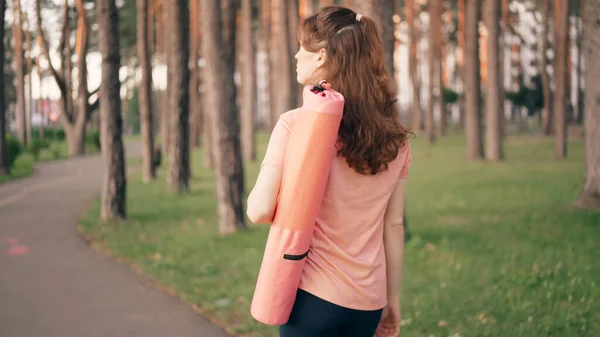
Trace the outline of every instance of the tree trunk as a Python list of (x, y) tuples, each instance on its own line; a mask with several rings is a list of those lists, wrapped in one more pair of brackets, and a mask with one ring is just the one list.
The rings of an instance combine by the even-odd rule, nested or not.
[(290, 84), (292, 80), (292, 70), (290, 66), (289, 48), (288, 41), (289, 37), (288, 30), (289, 27), (286, 20), (287, 16), (287, 8), (288, 4), (286, 0), (272, 0), (271, 5), (271, 11), (272, 27), (270, 39), (270, 60), (271, 58), (270, 72), (271, 84), (276, 83), (281, 83), (278, 86), (270, 85), (270, 94), (272, 113), (271, 125), (274, 126), (279, 116), (289, 110), (293, 109), (293, 100), (292, 95), (295, 95)]
[(101, 201), (101, 219), (107, 219), (122, 218), (126, 217), (126, 180), (124, 150), (122, 140), (122, 127), (119, 70), (120, 64), (119, 32), (118, 13), (114, 0), (98, 0), (96, 4), (98, 27), (98, 43), (100, 52), (102, 56), (102, 84), (100, 88), (101, 140), (102, 153), (104, 161), (104, 176)]
[(457, 28), (458, 41), (457, 56), (457, 74), (460, 84), (460, 92), (458, 96), (459, 122), (460, 128), (464, 128), (465, 124), (465, 74), (464, 70), (465, 44), (465, 0), (458, 0), (457, 7)]
[[(584, 36), (584, 30), (585, 32), (583, 21), (580, 33), (579, 43), (578, 50), (579, 50), (578, 55), (578, 111), (577, 124), (582, 125), (584, 120), (584, 113), (585, 93), (583, 85), (584, 83), (584, 52), (582, 47), (583, 43)], [(585, 4), (585, 0), (580, 0), (580, 12), (583, 13)], [(581, 18), (584, 16), (580, 14)]]
[[(233, 43), (222, 36), (221, 9), (217, 0), (204, 0), (201, 15), (201, 23), (204, 36), (202, 47), (204, 57), (206, 61), (205, 74), (206, 83), (208, 88), (207, 95), (208, 110), (219, 112), (212, 120), (212, 126), (215, 131), (214, 140), (218, 154), (216, 158), (218, 214), (220, 232), (224, 235), (245, 227), (242, 198), (244, 194), (244, 178), (239, 137), (239, 131), (237, 110), (235, 106), (235, 86), (233, 76), (233, 53), (227, 53), (225, 45)], [(230, 34), (227, 38), (234, 38)]]
[(75, 119), (74, 131), (79, 138), (80, 143), (74, 144), (78, 149), (77, 153), (69, 153), (72, 155), (83, 155), (85, 152), (85, 136), (86, 126), (90, 113), (88, 100), (89, 94), (87, 84), (87, 64), (86, 59), (88, 47), (88, 32), (89, 32), (86, 12), (84, 6), (84, 0), (76, 0), (76, 7), (78, 16), (77, 23), (76, 53), (77, 57), (77, 63), (78, 99), (77, 108), (78, 112)]
[(180, 193), (189, 190), (190, 161), (189, 154), (189, 87), (190, 71), (188, 66), (189, 54), (189, 17), (186, 0), (166, 0), (166, 12), (170, 22), (169, 37), (167, 41), (167, 59), (170, 75), (169, 106), (171, 114), (169, 128), (169, 168), (168, 183), (175, 192)]
[(439, 2), (438, 12), (440, 19), (436, 26), (436, 62), (438, 70), (437, 77), (439, 88), (439, 109), (440, 113), (439, 128), (440, 137), (446, 135), (447, 129), (447, 117), (446, 104), (444, 98), (444, 91), (445, 85), (444, 78), (445, 70), (444, 66), (446, 58), (445, 48), (443, 44), (442, 27), (442, 23), (445, 21), (443, 11), (444, 11), (443, 4), (444, 0), (438, 0)]
[(553, 103), (552, 94), (550, 87), (550, 80), (547, 69), (548, 61), (548, 57), (547, 53), (548, 49), (548, 27), (550, 23), (550, 0), (544, 0), (544, 7), (542, 23), (543, 26), (542, 31), (542, 61), (541, 70), (544, 101), (544, 106), (542, 112), (542, 130), (544, 135), (551, 135), (552, 131), (552, 115), (553, 111), (552, 104)]
[(80, 85), (78, 88), (79, 102), (77, 113), (74, 110), (72, 98), (71, 64), (70, 59), (71, 55), (70, 40), (70, 36), (69, 9), (68, 2), (65, 3), (65, 18), (63, 24), (63, 29), (61, 39), (61, 51), (65, 52), (61, 60), (61, 68), (62, 74), (58, 72), (51, 62), (49, 50), (42, 28), (39, 0), (35, 0), (37, 28), (37, 34), (41, 40), (42, 50), (47, 61), (51, 72), (61, 93), (61, 104), (62, 112), (59, 117), (67, 138), (69, 156), (77, 156), (85, 153), (85, 128), (93, 107), (97, 106), (96, 102), (91, 104), (88, 103), (89, 93), (87, 90), (87, 73), (85, 57), (87, 53), (88, 35), (87, 19), (86, 18), (82, 0), (78, 0), (76, 3), (79, 18), (78, 23), (76, 45), (76, 49), (78, 57), (78, 68), (84, 71), (79, 71), (78, 78)]
[(568, 0), (555, 0), (555, 48), (554, 68), (555, 72), (555, 78), (554, 113), (553, 112), (555, 133), (555, 158), (562, 159), (567, 156), (566, 122), (567, 82), (567, 56), (568, 50), (567, 46), (568, 38), (568, 13), (567, 9), (568, 4)]
[(437, 0), (427, 2), (428, 10), (430, 18), (428, 49), (429, 59), (428, 69), (429, 81), (428, 85), (429, 89), (429, 96), (427, 112), (425, 118), (425, 133), (427, 143), (431, 145), (435, 142), (434, 121), (434, 112), (436, 101), (439, 102), (439, 98), (441, 93), (436, 90), (436, 84), (438, 81), (439, 77), (436, 77), (436, 71), (442, 69), (439, 69), (440, 60), (438, 59), (437, 42), (438, 32), (440, 28), (441, 14), (440, 6), (441, 2)]
[(479, 44), (479, 33), (478, 29), (481, 11), (479, 0), (466, 0), (466, 8), (465, 31), (466, 35), (465, 42), (465, 87), (464, 91), (465, 97), (465, 129), (467, 145), (467, 158), (470, 160), (475, 160), (483, 157), (483, 146), (481, 128), (481, 123), (480, 108), (481, 102)]
[(190, 83), (190, 149), (200, 147), (200, 135), (201, 121), (200, 114), (202, 110), (199, 90), (200, 84), (200, 69), (198, 65), (200, 41), (199, 19), (200, 11), (200, 0), (190, 0), (190, 7), (190, 76), (191, 76)]
[(17, 99), (15, 108), (15, 112), (17, 125), (17, 135), (21, 145), (26, 146), (27, 144), (26, 124), (25, 93), (25, 87), (23, 65), (24, 56), (23, 43), (23, 29), (21, 4), (21, 0), (15, 0), (13, 3), (13, 27), (12, 31), (13, 35), (13, 62), (16, 84), (16, 93)]
[(499, 55), (500, 51), (499, 47), (500, 29), (499, 25), (500, 15), (500, 4), (495, 0), (487, 0), (485, 8), (486, 12), (486, 18), (488, 29), (487, 54), (487, 89), (485, 102), (486, 106), (485, 110), (486, 122), (486, 147), (485, 156), (488, 161), (498, 161), (503, 159), (502, 123), (501, 95), (500, 68)]
[(600, 15), (600, 4), (597, 2), (589, 2), (586, 6), (585, 11), (582, 11), (583, 15), (583, 22), (585, 34), (583, 37), (583, 51), (586, 62), (585, 85), (586, 93), (584, 106), (585, 110), (584, 116), (586, 152), (586, 178), (582, 193), (576, 203), (578, 205), (600, 209), (600, 145), (600, 105), (600, 101), (596, 98), (600, 97), (600, 64), (593, 62), (600, 54), (600, 26), (597, 20)]
[(170, 117), (172, 114), (170, 111), (171, 107), (169, 102), (170, 92), (172, 85), (170, 80), (172, 71), (169, 66), (167, 52), (170, 39), (170, 34), (171, 24), (168, 17), (168, 13), (166, 1), (162, 0), (161, 3), (161, 8), (160, 17), (157, 21), (159, 24), (159, 28), (157, 33), (161, 38), (157, 46), (165, 67), (166, 83), (165, 88), (161, 95), (161, 110), (160, 114), (161, 118), (161, 126), (160, 130), (161, 136), (161, 154), (166, 160), (170, 149)]
[(499, 40), (499, 78), (500, 88), (501, 124), (500, 128), (502, 137), (505, 137), (506, 127), (506, 116), (509, 115), (512, 108), (512, 103), (505, 99), (507, 90), (510, 90), (510, 84), (511, 60), (510, 55), (511, 51), (512, 37), (510, 30), (511, 24), (511, 18), (509, 6), (509, 0), (502, 0), (501, 5), (501, 16), (502, 28), (499, 32), (500, 35)]
[(360, 0), (351, 0), (348, 7), (361, 14), (371, 18), (377, 23), (379, 34), (383, 43), (385, 56), (385, 65), (392, 76), (394, 73), (394, 53), (395, 41), (393, 15), (394, 15), (394, 2), (389, 0), (372, 0), (368, 1)]
[(149, 5), (148, 0), (136, 0), (137, 30), (137, 40), (138, 58), (141, 71), (141, 80), (139, 86), (139, 111), (142, 136), (142, 170), (143, 180), (146, 184), (155, 178), (155, 167), (153, 163), (153, 151), (154, 147), (153, 126), (152, 99), (152, 69), (149, 49), (148, 20)]
[(26, 135), (27, 143), (30, 143), (32, 138), (32, 120), (34, 109), (34, 103), (32, 95), (32, 88), (33, 84), (32, 80), (33, 70), (33, 53), (31, 37), (31, 31), (29, 21), (26, 15), (24, 21), (26, 25), (25, 38), (26, 36), (26, 47), (27, 53), (26, 62), (27, 66), (26, 70), (28, 82), (27, 89), (28, 87), (27, 99), (28, 105), (28, 109), (26, 109)]
[(254, 42), (254, 31), (252, 23), (252, 1), (248, 0), (242, 0), (242, 26), (240, 32), (243, 52), (240, 61), (242, 77), (242, 101), (240, 114), (241, 120), (241, 133), (243, 156), (244, 160), (255, 160), (256, 154), (256, 141), (255, 136), (254, 123), (256, 112), (256, 95), (257, 91)]
[(290, 69), (290, 82), (291, 94), (290, 103), (292, 107), (296, 107), (300, 105), (302, 101), (302, 94), (303, 86), (299, 84), (295, 75), (295, 55), (298, 51), (299, 47), (297, 36), (297, 32), (299, 21), (299, 4), (298, 0), (288, 0), (287, 7), (287, 13), (286, 20), (288, 24), (287, 30), (289, 35), (288, 46), (289, 46), (288, 57), (288, 65)]
[(418, 34), (415, 24), (415, 5), (414, 0), (406, 0), (405, 4), (406, 8), (406, 16), (409, 32), (410, 39), (409, 54), (409, 66), (412, 96), (412, 105), (411, 110), (412, 128), (415, 132), (421, 130), (423, 122), (422, 121), (422, 113), (420, 89), (420, 81), (418, 69), (419, 66), (417, 56), (417, 52), (418, 42), (420, 34)]
[[(0, 88), (0, 176), (4, 176), (10, 174), (10, 168), (8, 164), (8, 157), (6, 145), (6, 132), (5, 91), (3, 84)], [(4, 21), (5, 23), (6, 4), (6, 0), (0, 0), (0, 21), (3, 24), (0, 24), (0, 41), (4, 41), (5, 30)], [(0, 43), (0, 69), (4, 69), (5, 54), (4, 47), (4, 43)]]

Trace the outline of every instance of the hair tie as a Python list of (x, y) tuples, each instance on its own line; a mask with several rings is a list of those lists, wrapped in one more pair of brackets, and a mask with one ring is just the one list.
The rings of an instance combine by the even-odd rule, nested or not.
[(362, 17), (363, 17), (363, 15), (359, 13), (357, 13), (356, 17), (356, 21), (360, 22)]

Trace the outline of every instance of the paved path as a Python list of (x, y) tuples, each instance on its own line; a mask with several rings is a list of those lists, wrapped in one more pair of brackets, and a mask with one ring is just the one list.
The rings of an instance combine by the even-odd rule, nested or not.
[[(102, 177), (101, 157), (97, 155), (83, 158), (40, 164), (33, 176), (13, 182), (0, 185), (0, 337), (189, 337), (228, 337), (223, 330), (212, 325), (204, 318), (175, 298), (158, 289), (153, 283), (124, 265), (91, 249), (78, 234), (75, 227), (79, 218), (99, 194)], [(134, 156), (138, 151), (137, 146), (128, 144), (127, 153)]]

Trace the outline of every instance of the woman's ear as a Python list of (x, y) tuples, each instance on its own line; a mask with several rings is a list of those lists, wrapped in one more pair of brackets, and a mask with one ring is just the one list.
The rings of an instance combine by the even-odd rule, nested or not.
[(327, 57), (327, 52), (325, 48), (321, 48), (318, 52), (317, 65), (318, 68), (323, 66), (326, 61)]

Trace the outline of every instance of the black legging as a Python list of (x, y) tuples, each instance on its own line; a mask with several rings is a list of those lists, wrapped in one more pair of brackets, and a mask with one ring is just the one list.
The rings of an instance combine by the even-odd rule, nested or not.
[(284, 325), (280, 326), (280, 337), (373, 337), (381, 317), (382, 309), (370, 311), (364, 311), (345, 308), (334, 304), (317, 297), (299, 288), (289, 321)]

